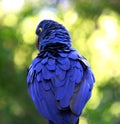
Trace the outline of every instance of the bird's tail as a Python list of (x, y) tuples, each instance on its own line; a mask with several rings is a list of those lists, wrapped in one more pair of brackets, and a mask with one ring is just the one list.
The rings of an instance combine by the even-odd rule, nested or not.
[[(63, 111), (65, 112), (62, 112), (62, 120), (58, 120), (59, 122), (63, 122), (60, 124), (79, 124), (79, 116), (77, 116), (71, 113), (72, 112), (68, 113), (67, 111)], [(55, 123), (51, 121), (50, 120), (48, 124), (57, 124), (59, 123)]]

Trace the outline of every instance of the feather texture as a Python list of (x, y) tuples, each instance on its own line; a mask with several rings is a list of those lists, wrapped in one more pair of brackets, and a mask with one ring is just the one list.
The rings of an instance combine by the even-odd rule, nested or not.
[[(43, 26), (43, 21), (38, 27), (40, 27), (41, 24), (44, 28), (45, 27), (51, 27), (51, 31), (49, 31), (46, 35), (46, 29), (44, 32), (41, 36), (43, 38), (42, 42), (41, 51), (38, 55), (33, 61), (28, 70), (27, 81), (28, 85), (29, 93), (36, 107), (40, 114), (41, 115), (45, 118), (49, 120), (49, 123), (54, 124), (77, 124), (80, 116), (88, 100), (90, 99), (93, 87), (95, 80), (94, 76), (91, 70), (90, 66), (85, 58), (80, 55), (76, 50), (71, 47), (70, 42), (70, 38), (65, 28), (55, 24), (50, 21), (51, 25), (47, 25), (48, 24)], [(38, 35), (40, 34), (36, 31)], [(53, 27), (52, 24), (54, 25), (54, 29)], [(58, 26), (59, 28), (56, 27)], [(62, 33), (63, 35), (60, 34)]]

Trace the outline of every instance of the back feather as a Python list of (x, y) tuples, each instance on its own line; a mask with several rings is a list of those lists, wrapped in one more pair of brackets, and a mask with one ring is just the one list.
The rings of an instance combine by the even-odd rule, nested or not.
[[(58, 121), (62, 124), (63, 117), (61, 116), (60, 112), (65, 110), (70, 111), (69, 115), (72, 119), (72, 115), (74, 115), (76, 119), (75, 120), (75, 124), (81, 114), (84, 107), (91, 96), (92, 88), (93, 88), (93, 84), (95, 81), (93, 74), (87, 61), (84, 57), (80, 56), (74, 49), (69, 52), (69, 54), (60, 53), (58, 58), (52, 58), (48, 56), (42, 59), (38, 56), (34, 59), (30, 67), (29, 68), (27, 79), (29, 91), (30, 95), (36, 106), (38, 110), (41, 115), (49, 120), (50, 120), (56, 124), (58, 124)], [(56, 114), (57, 115), (59, 116), (55, 118)], [(70, 119), (66, 121), (70, 122)], [(70, 124), (74, 124), (74, 121), (73, 123)]]

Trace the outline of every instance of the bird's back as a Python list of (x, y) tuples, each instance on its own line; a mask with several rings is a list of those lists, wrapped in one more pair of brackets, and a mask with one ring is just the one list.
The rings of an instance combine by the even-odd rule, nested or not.
[(93, 86), (95, 80), (92, 72), (88, 63), (86, 59), (80, 55), (77, 51), (72, 48), (68, 50), (58, 51), (57, 52), (57, 57), (54, 55), (47, 53), (49, 54), (38, 54), (38, 55), (33, 61), (29, 68), (27, 78), (29, 92), (32, 99), (37, 109), (42, 116), (49, 120), (49, 123), (54, 124), (76, 124), (78, 121), (79, 117), (81, 114), (84, 107), (91, 96), (91, 94)]

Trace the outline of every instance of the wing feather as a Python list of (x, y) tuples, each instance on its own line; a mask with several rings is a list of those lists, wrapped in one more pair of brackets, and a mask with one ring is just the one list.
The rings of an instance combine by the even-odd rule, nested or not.
[[(34, 59), (31, 65), (30, 65), (27, 77), (28, 87), (30, 95), (36, 106), (39, 112), (45, 117), (49, 119), (53, 119), (54, 115), (58, 112), (58, 109), (63, 110), (69, 107), (70, 107), (71, 111), (77, 116), (81, 114), (84, 107), (91, 96), (92, 89), (94, 84), (95, 80), (94, 76), (86, 59), (81, 56), (79, 56), (77, 52), (73, 51), (69, 52), (71, 53), (61, 53), (58, 59), (47, 57), (42, 59), (38, 57)], [(54, 108), (54, 112), (52, 112), (53, 110)]]
[(57, 65), (61, 68), (61, 69), (67, 71), (65, 70), (69, 70), (70, 66), (70, 60), (67, 58), (59, 58), (58, 61)]
[(61, 100), (65, 95), (67, 91), (67, 88), (69, 84), (69, 81), (65, 79), (65, 81), (64, 85), (57, 87), (55, 87), (55, 96), (56, 100)]
[[(75, 84), (75, 82), (72, 82), (71, 84), (70, 82), (67, 88), (67, 92), (61, 101), (60, 100), (60, 105), (58, 105), (62, 108), (67, 108), (69, 105), (71, 96), (73, 95)], [(68, 80), (69, 80), (69, 79), (68, 78)]]
[(95, 81), (93, 77), (93, 73), (91, 71), (89, 67), (88, 66), (87, 70), (84, 71), (84, 74), (82, 79), (81, 82), (76, 85), (74, 94), (73, 95), (70, 103), (70, 107), (74, 114), (79, 115), (83, 112), (82, 111), (86, 104), (89, 99), (90, 99), (93, 86), (93, 85)]

